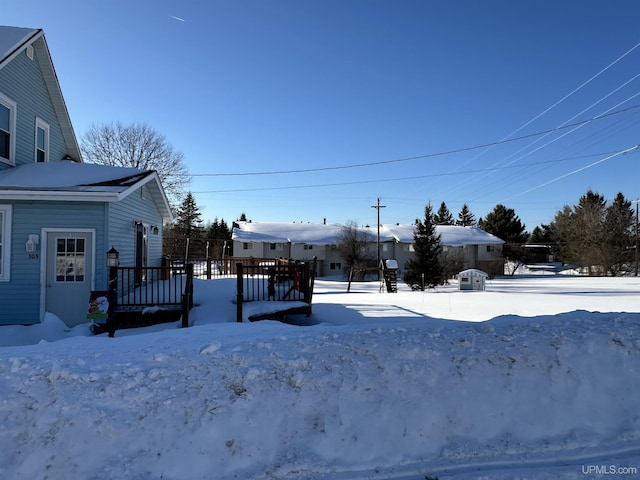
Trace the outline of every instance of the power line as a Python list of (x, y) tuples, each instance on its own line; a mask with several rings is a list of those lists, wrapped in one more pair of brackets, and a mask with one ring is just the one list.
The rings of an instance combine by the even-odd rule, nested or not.
[(388, 178), (377, 180), (369, 180), (316, 184), (271, 187), (263, 187), (239, 189), (197, 191), (191, 192), (195, 194), (229, 193), (283, 190), (302, 189), (328, 187), (379, 183), (430, 178), (455, 176), (485, 172), (493, 170), (523, 168), (553, 163), (558, 163), (574, 159), (585, 158), (602, 155), (606, 155), (609, 153), (600, 153), (589, 155), (537, 162), (527, 164), (493, 167), (486, 169), (482, 169), (463, 171), (458, 171), (445, 173), (403, 177)]
[(538, 119), (547, 113), (552, 109), (577, 92), (624, 58), (640, 46), (640, 43), (637, 44), (591, 77), (562, 98), (549, 107), (532, 119), (504, 138), (508, 138), (518, 132)]
[[(563, 127), (602, 102), (640, 76), (640, 74), (637, 74), (600, 99), (556, 127), (556, 128)], [(537, 148), (521, 155), (507, 163), (505, 165), (510, 165), (556, 142), (586, 125), (586, 123), (582, 123), (569, 131)], [(530, 147), (538, 143), (554, 132), (549, 132), (538, 138), (519, 150), (511, 154), (504, 159), (494, 164), (499, 165), (504, 164), (510, 159), (525, 151)], [(606, 110), (599, 115), (596, 115), (596, 118), (610, 113), (625, 103), (630, 101), (637, 97), (640, 93), (636, 94)]]
[[(487, 149), (484, 151), (469, 159), (457, 168), (461, 169), (498, 145), (507, 141), (514, 135), (528, 126), (553, 109), (597, 78), (640, 46), (640, 42), (636, 44), (608, 65), (592, 76), (552, 105), (544, 110), (527, 122), (522, 125), (498, 142), (486, 145)], [(549, 134), (557, 129), (554, 129), (542, 133)]]
[(619, 151), (613, 154), (590, 164), (557, 177), (553, 179), (531, 188), (522, 192), (516, 194), (510, 197), (497, 203), (502, 203), (506, 201), (526, 194), (551, 184), (592, 167), (618, 156), (625, 154), (634, 150), (638, 150), (640, 147), (640, 145), (635, 145), (635, 146)]
[[(523, 151), (549, 135), (545, 135), (523, 148), (501, 161), (495, 163), (494, 166), (502, 165), (504, 167), (510, 166), (526, 157), (530, 156), (556, 142), (587, 125), (583, 123), (574, 127), (570, 130), (556, 137), (528, 152), (521, 155), (506, 163), (504, 162), (515, 155)], [(640, 95), (640, 91), (632, 96), (605, 111), (600, 115), (604, 115), (616, 108)], [(476, 182), (491, 174), (494, 171), (488, 171), (485, 174), (475, 179)], [(595, 102), (592, 106), (596, 105), (600, 102)], [(640, 76), (638, 73), (635, 78)], [(571, 119), (576, 118), (578, 114)], [(589, 109), (585, 109), (582, 113)]]
[(275, 175), (301, 173), (307, 173), (366, 167), (404, 162), (427, 158), (431, 158), (465, 152), (499, 145), (513, 142), (537, 136), (544, 135), (570, 128), (582, 125), (626, 112), (640, 107), (640, 103), (626, 108), (600, 115), (581, 121), (534, 133), (479, 145), (415, 156), (383, 161), (328, 167), (321, 167), (305, 169), (299, 169), (276, 171), (253, 172), (237, 173), (204, 173), (190, 174), (191, 177), (220, 177), (243, 176), (252, 176)]

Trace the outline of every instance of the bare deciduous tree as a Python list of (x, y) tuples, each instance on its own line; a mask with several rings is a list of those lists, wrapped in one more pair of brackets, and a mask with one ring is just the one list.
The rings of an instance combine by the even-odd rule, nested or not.
[(367, 249), (367, 245), (370, 240), (367, 233), (363, 230), (359, 228), (355, 222), (350, 221), (343, 227), (338, 236), (337, 242), (337, 247), (341, 257), (345, 262), (349, 281), (347, 291), (350, 291), (351, 281), (354, 279), (359, 280), (363, 279), (368, 265), (372, 258)]
[(81, 147), (82, 153), (87, 162), (92, 163), (156, 171), (172, 206), (178, 205), (182, 199), (189, 181), (189, 174), (184, 162), (184, 155), (172, 147), (164, 136), (145, 124), (137, 124), (125, 125), (118, 122), (109, 124), (92, 125), (86, 133), (81, 137)]

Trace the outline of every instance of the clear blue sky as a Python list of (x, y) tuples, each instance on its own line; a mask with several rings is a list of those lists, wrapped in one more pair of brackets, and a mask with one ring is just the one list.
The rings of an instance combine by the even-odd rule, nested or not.
[[(75, 130), (79, 139), (92, 123), (145, 122), (164, 135), (183, 154), (192, 177), (191, 188), (206, 220), (223, 217), (229, 223), (244, 212), (253, 221), (355, 222), (376, 225), (376, 197), (382, 198), (381, 223), (408, 223), (423, 216), (425, 204), (430, 200), (436, 209), (444, 200), (455, 217), (465, 202), (477, 218), (488, 214), (498, 202), (514, 209), (529, 229), (549, 221), (565, 204), (574, 205), (589, 187), (611, 200), (619, 190), (629, 199), (640, 198), (640, 152), (602, 159), (640, 143), (640, 107), (640, 55), (640, 2), (635, 0), (409, 1), (344, 0), (213, 0), (173, 1), (0, 0), (0, 24), (44, 29)], [(630, 109), (599, 120), (500, 145), (432, 156), (554, 129), (624, 109)], [(219, 176), (259, 172), (270, 174)]]

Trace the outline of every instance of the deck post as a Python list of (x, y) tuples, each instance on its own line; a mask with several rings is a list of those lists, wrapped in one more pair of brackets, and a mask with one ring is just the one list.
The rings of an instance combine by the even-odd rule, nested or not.
[(239, 324), (243, 322), (242, 315), (243, 315), (242, 311), (243, 295), (244, 295), (243, 288), (243, 263), (236, 263), (237, 287), (236, 286), (237, 296), (236, 304), (237, 308), (236, 320)]
[(191, 295), (187, 293), (183, 293), (182, 296), (182, 323), (180, 327), (185, 328), (189, 327), (189, 298)]
[(310, 303), (310, 263), (306, 261), (303, 265), (303, 270), (302, 281), (304, 286), (303, 301), (306, 303)]
[(117, 295), (118, 285), (117, 266), (109, 266), (109, 290), (108, 299), (109, 303), (107, 325), (108, 337), (114, 338), (116, 327), (115, 311), (117, 304)]
[(190, 309), (193, 308), (193, 283), (194, 269), (194, 265), (195, 264), (191, 263), (186, 265), (187, 280), (186, 278), (187, 283), (185, 289), (189, 296), (188, 301), (188, 305)]

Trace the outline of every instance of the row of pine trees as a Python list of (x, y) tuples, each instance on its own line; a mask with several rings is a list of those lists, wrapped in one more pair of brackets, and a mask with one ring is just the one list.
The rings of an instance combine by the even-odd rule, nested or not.
[[(170, 258), (205, 258), (209, 256), (215, 258), (232, 255), (233, 246), (231, 241), (232, 229), (225, 220), (216, 218), (211, 222), (203, 222), (201, 212), (192, 193), (188, 192), (183, 201), (176, 210), (174, 223), (164, 227), (163, 246), (164, 255)], [(242, 213), (241, 220), (246, 218)]]
[[(443, 249), (435, 225), (452, 225), (477, 226), (505, 241), (502, 253), (504, 258), (512, 267), (511, 274), (529, 260), (525, 245), (546, 245), (555, 260), (582, 269), (590, 275), (611, 275), (638, 274), (637, 242), (638, 238), (638, 212), (632, 208), (632, 202), (624, 197), (623, 193), (618, 193), (612, 202), (608, 203), (604, 196), (589, 189), (573, 207), (565, 205), (555, 216), (552, 222), (535, 227), (530, 234), (513, 209), (499, 203), (487, 216), (476, 221), (465, 204), (456, 222), (443, 201), (435, 213), (430, 202), (426, 205), (423, 219), (417, 219), (414, 240), (415, 258), (408, 263), (403, 280), (414, 289), (423, 290), (446, 282), (458, 265), (453, 268)], [(462, 222), (463, 213), (467, 221)]]

